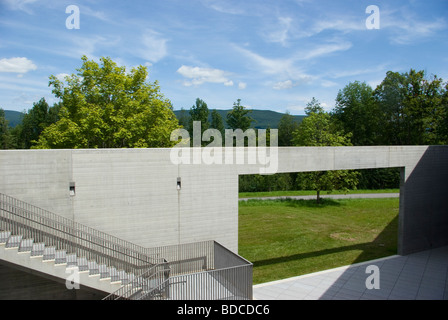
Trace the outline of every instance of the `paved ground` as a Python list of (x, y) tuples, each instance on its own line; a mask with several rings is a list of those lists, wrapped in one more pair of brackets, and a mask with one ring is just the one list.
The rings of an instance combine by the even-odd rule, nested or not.
[[(399, 193), (367, 193), (363, 194), (325, 194), (321, 195), (321, 198), (340, 199), (344, 199), (367, 198), (394, 198), (399, 197)], [(250, 200), (251, 199), (264, 200), (287, 199), (293, 199), (297, 200), (304, 199), (302, 200), (316, 199), (316, 195), (309, 195), (305, 196), (283, 196), (265, 197), (243, 198), (239, 198), (240, 201)]]
[[(261, 300), (360, 300), (448, 300), (448, 246), (404, 256), (397, 255), (382, 259), (375, 260), (320, 272), (254, 286), (254, 299)], [(374, 274), (379, 274), (379, 289), (368, 289), (366, 283), (374, 284), (373, 278)], [(377, 272), (365, 273), (369, 265), (378, 266)]]

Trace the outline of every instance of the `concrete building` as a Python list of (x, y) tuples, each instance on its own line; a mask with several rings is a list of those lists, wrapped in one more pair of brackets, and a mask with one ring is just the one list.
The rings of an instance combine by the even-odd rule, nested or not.
[(402, 173), (400, 198), (398, 254), (403, 255), (448, 244), (448, 146), (375, 146), (371, 147), (287, 147), (269, 150), (265, 153), (255, 148), (245, 148), (239, 154), (235, 148), (225, 148), (213, 158), (188, 150), (182, 161), (173, 161), (182, 149), (99, 149), (77, 150), (14, 150), (0, 151), (0, 192), (71, 219), (101, 231), (144, 247), (161, 246), (209, 240), (215, 240), (236, 253), (238, 249), (238, 175), (257, 174), (272, 170), (279, 173), (347, 169), (362, 169), (400, 167)]
[[(22, 207), (30, 205), (38, 207), (127, 242), (133, 246), (139, 246), (136, 252), (145, 256), (147, 248), (197, 243), (203, 248), (202, 242), (217, 241), (207, 251), (214, 256), (215, 249), (222, 253), (211, 260), (219, 268), (228, 268), (230, 260), (241, 271), (221, 283), (246, 283), (243, 287), (226, 287), (225, 296), (208, 295), (206, 291), (198, 293), (223, 299), (228, 296), (252, 298), (252, 266), (242, 258), (230, 256), (225, 250), (238, 253), (238, 176), (246, 174), (298, 172), (348, 169), (401, 168), (400, 202), (398, 239), (398, 255), (405, 255), (448, 245), (448, 146), (377, 146), (373, 147), (314, 147), (256, 148), (193, 149), (187, 148), (159, 149), (99, 149), (77, 150), (14, 150), (0, 151), (0, 194), (23, 201)], [(39, 295), (40, 299), (62, 298), (98, 298), (126, 287), (119, 283), (94, 282), (89, 275), (83, 275), (83, 281), (92, 290), (68, 292), (63, 284), (67, 270), (59, 268), (56, 262), (50, 265), (20, 253), (20, 238), (14, 246), (15, 251), (7, 250), (8, 242), (14, 240), (0, 232), (0, 258), (3, 262), (0, 271), (2, 281), (0, 298), (30, 298)], [(198, 255), (186, 257), (183, 261), (203, 261), (203, 252)], [(177, 268), (180, 260), (172, 257), (171, 265)], [(118, 273), (110, 271), (107, 278), (119, 277)], [(210, 268), (201, 263), (196, 272)], [(175, 251), (165, 248), (165, 256)], [(181, 288), (177, 288), (177, 296), (182, 297)], [(206, 281), (216, 281), (216, 276), (211, 276)], [(21, 283), (19, 290), (9, 290)], [(97, 265), (94, 271), (101, 273)]]

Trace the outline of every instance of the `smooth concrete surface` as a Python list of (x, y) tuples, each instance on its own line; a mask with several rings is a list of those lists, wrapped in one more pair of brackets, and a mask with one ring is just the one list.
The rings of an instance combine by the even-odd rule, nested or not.
[[(319, 272), (272, 282), (255, 285), (253, 289), (254, 300), (448, 300), (448, 246), (438, 248), (402, 256), (397, 255)], [(378, 288), (374, 287), (375, 282), (373, 278), (374, 272), (378, 274), (377, 282)], [(378, 267), (377, 271), (372, 271), (367, 267), (374, 266)]]
[[(207, 162), (205, 156), (211, 148), (203, 148), (198, 158), (194, 151), (189, 148), (178, 148), (176, 153), (189, 151), (187, 161), (173, 162), (173, 149), (106, 149), (64, 150), (10, 150), (0, 151), (0, 192), (71, 219), (77, 222), (142, 246), (151, 247), (210, 240), (215, 240), (234, 252), (238, 252), (238, 175), (257, 174), (272, 170), (279, 173), (330, 170), (400, 167), (402, 174), (400, 193), (399, 234), (399, 254), (403, 255), (438, 246), (448, 245), (448, 165), (448, 146), (373, 146), (369, 147), (284, 147), (268, 149), (264, 154), (260, 148), (242, 148), (240, 153), (238, 148), (224, 148), (214, 162)], [(70, 195), (70, 184), (75, 186), (74, 195)], [(181, 178), (181, 189), (177, 188), (177, 178)], [(256, 155), (255, 159), (249, 159), (251, 155)]]

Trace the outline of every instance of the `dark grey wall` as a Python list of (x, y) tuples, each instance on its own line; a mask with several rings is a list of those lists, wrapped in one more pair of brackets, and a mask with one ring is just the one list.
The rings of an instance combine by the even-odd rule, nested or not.
[(398, 254), (403, 255), (442, 246), (448, 245), (448, 146), (430, 146), (419, 160), (414, 169), (401, 188), (399, 222), (399, 250)]
[(98, 300), (103, 298), (108, 294), (85, 290), (81, 285), (80, 289), (67, 290), (65, 283), (57, 282), (32, 273), (23, 271), (4, 264), (0, 264), (0, 300)]

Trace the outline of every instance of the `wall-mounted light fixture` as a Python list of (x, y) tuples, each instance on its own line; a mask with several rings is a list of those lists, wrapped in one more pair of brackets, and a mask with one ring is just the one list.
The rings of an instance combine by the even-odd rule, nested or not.
[(177, 187), (176, 185), (177, 190), (181, 190), (181, 179), (179, 176), (177, 179)]
[(69, 185), (69, 192), (70, 196), (75, 196), (75, 182), (70, 182)]

